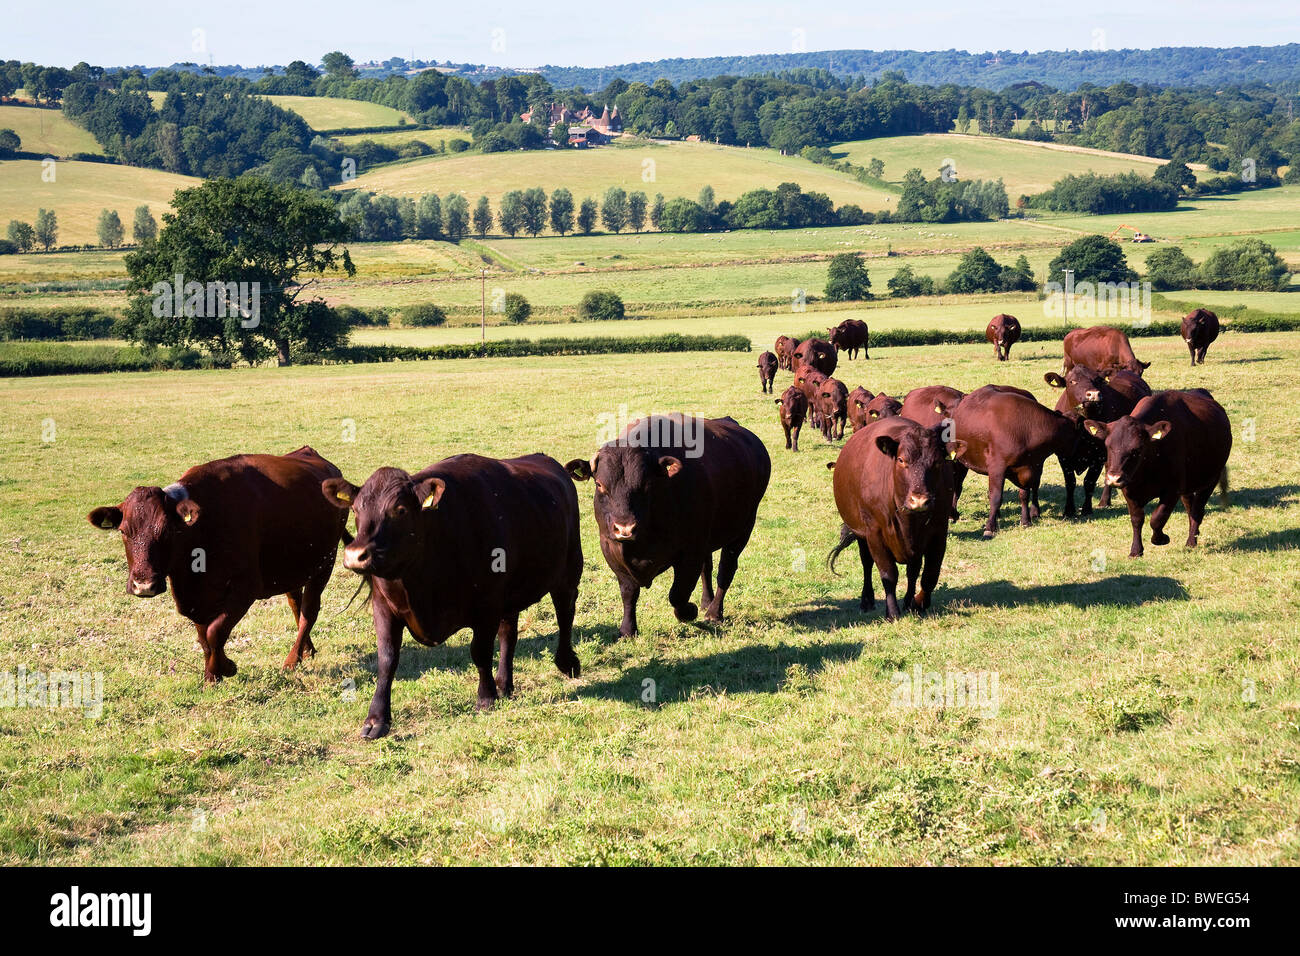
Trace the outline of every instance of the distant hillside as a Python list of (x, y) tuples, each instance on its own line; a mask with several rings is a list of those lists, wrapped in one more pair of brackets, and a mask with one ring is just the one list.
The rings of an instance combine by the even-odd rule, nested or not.
[(1061, 89), (1074, 89), (1085, 82), (1100, 85), (1127, 82), (1189, 87), (1260, 83), (1294, 88), (1300, 85), (1300, 44), (1223, 48), (1197, 47), (1170, 47), (1150, 49), (975, 53), (953, 50), (935, 52), (847, 50), (727, 57), (681, 58), (591, 68), (544, 66), (538, 71), (558, 88), (600, 89), (615, 78), (651, 84), (662, 77), (676, 83), (722, 75), (754, 75), (803, 68), (825, 68), (842, 77), (877, 77), (887, 71), (903, 71), (910, 82), (930, 85), (955, 84), (1000, 89), (1019, 83), (1035, 82)]

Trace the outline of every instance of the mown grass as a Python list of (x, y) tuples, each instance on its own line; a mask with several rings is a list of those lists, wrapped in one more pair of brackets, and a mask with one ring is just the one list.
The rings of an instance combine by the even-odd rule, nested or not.
[[(1234, 420), (1233, 507), (1211, 506), (1199, 550), (1170, 545), (1129, 562), (1127, 518), (1115, 507), (1086, 522), (1062, 521), (1060, 478), (1049, 466), (1040, 524), (979, 540), (985, 498), (978, 478), (968, 482), (932, 615), (891, 625), (857, 611), (857, 561), (831, 576), (821, 562), (839, 528), (825, 467), (836, 451), (806, 432), (803, 453), (784, 452), (771, 398), (758, 394), (753, 355), (697, 354), (168, 373), (0, 382), (7, 414), (0, 423), (0, 671), (75, 669), (105, 672), (105, 713), (95, 721), (65, 710), (0, 709), (0, 860), (10, 863), (1077, 863), (1082, 864), (1297, 863), (1300, 810), (1297, 547), (1300, 543), (1300, 474), (1295, 416), (1298, 335), (1224, 335), (1203, 367), (1188, 369), (1180, 341), (1142, 340), (1155, 386), (1209, 386)], [(547, 605), (524, 615), (513, 701), (477, 716), (465, 634), (434, 650), (407, 644), (394, 693), (395, 733), (375, 745), (356, 738), (374, 683), (375, 654), (369, 614), (346, 605), (355, 583), (338, 570), (315, 635), (320, 655), (291, 675), (278, 669), (292, 636), (283, 601), (256, 605), (231, 641), (239, 675), (205, 690), (190, 628), (164, 599), (127, 598), (120, 541), (84, 522), (90, 507), (119, 501), (133, 485), (171, 482), (190, 464), (244, 450), (284, 451), (309, 442), (358, 481), (382, 463), (417, 467), (452, 453), (589, 455), (603, 413), (629, 412), (672, 409), (732, 415), (763, 438), (774, 458), (774, 476), (729, 601), (729, 623), (717, 628), (674, 622), (661, 583), (643, 596), (640, 638), (617, 642), (618, 592), (597, 548), (587, 485), (580, 489), (586, 564), (576, 626), (583, 678), (563, 679), (549, 662), (555, 618)], [(844, 370), (844, 381), (898, 394), (917, 384), (1016, 384), (1052, 401), (1041, 374), (1059, 367), (1059, 352), (1030, 353), (997, 366), (983, 345), (882, 350)], [(895, 673), (996, 671), (999, 711), (891, 707)], [(42, 442), (43, 420), (54, 420), (56, 441)], [(1180, 510), (1170, 526), (1176, 543), (1186, 525)]]
[(14, 130), (20, 137), (22, 151), (42, 154), (57, 158), (78, 153), (103, 154), (103, 149), (90, 132), (67, 119), (60, 110), (56, 110), (14, 105), (0, 105), (0, 127)]
[(375, 103), (343, 98), (287, 95), (270, 95), (265, 97), (280, 107), (300, 115), (312, 129), (323, 132), (334, 130), (398, 125), (404, 120), (411, 123), (411, 117), (394, 108)]

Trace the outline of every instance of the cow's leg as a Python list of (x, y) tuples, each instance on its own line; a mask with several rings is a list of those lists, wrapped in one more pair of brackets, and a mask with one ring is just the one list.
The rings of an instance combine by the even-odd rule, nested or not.
[(293, 669), (301, 661), (316, 654), (316, 649), (309, 635), (319, 615), (322, 595), (331, 575), (333, 568), (331, 564), (326, 566), (320, 571), (301, 589), (298, 610), (298, 631), (296, 639), (283, 665), (287, 669)]
[(958, 504), (961, 494), (964, 481), (968, 473), (968, 468), (955, 460), (952, 463), (954, 482), (954, 488), (951, 512), (951, 521), (959, 520), (960, 516), (958, 509)]
[[(1065, 494), (1064, 518), (1074, 517), (1076, 512), (1075, 505), (1076, 475), (1072, 463), (1061, 461)], [(1090, 506), (1090, 500), (1085, 490), (1085, 502)]]
[(791, 426), (783, 424), (783, 428), (785, 433), (785, 448), (788, 450), (792, 449)]
[(721, 621), (723, 617), (725, 596), (734, 578), (738, 565), (738, 557), (747, 545), (753, 526), (752, 521), (742, 537), (722, 547), (719, 557), (716, 594), (706, 609), (705, 618), (712, 621)]
[(1191, 340), (1186, 340), (1191, 358), (1191, 366), (1194, 367), (1197, 363), (1197, 359), (1196, 348), (1194, 344)]
[(863, 573), (863, 584), (860, 601), (860, 609), (864, 612), (873, 611), (875, 602), (872, 578), (874, 563), (870, 553), (868, 542), (864, 537), (858, 537), (857, 542)]
[(846, 423), (846, 416), (840, 416), (838, 420), (837, 439), (842, 441), (844, 439), (844, 435)]
[(713, 579), (713, 565), (712, 552), (705, 556), (701, 572), (701, 603), (706, 607), (712, 604), (714, 598)]
[(224, 646), (233, 628), (246, 613), (251, 605), (251, 601), (241, 600), (237, 604), (229, 605), (212, 621), (207, 625), (205, 652), (205, 682), (214, 683), (225, 677), (235, 676), (238, 667), (225, 655)]
[(1164, 527), (1177, 503), (1178, 497), (1175, 492), (1161, 497), (1156, 507), (1151, 514), (1150, 523), (1152, 534), (1152, 545), (1163, 545), (1168, 543), (1170, 539), (1163, 531)]
[(361, 730), (361, 737), (368, 739), (377, 739), (387, 734), (391, 727), (391, 688), (399, 662), (405, 624), (401, 618), (391, 613), (383, 601), (372, 599), (372, 616), (376, 632), (377, 656), (377, 677), (375, 690), (368, 713)]
[(293, 615), (296, 624), (301, 620), (301, 609), (303, 593), (303, 588), (296, 588), (285, 593), (285, 597)]
[(994, 537), (997, 531), (998, 521), (998, 513), (1002, 503), (1005, 479), (1005, 473), (1001, 470), (990, 470), (988, 481), (989, 514), (983, 535), (985, 539)]
[(498, 662), (495, 683), (500, 697), (509, 698), (513, 695), (513, 660), (518, 638), (518, 614), (507, 614), (499, 623), (497, 634), (498, 644)]
[(917, 579), (921, 571), (922, 561), (922, 556), (917, 556), (907, 562), (906, 566), (907, 582), (903, 605), (904, 610), (912, 610), (914, 606), (915, 591)]
[(798, 451), (798, 439), (801, 427), (801, 424), (792, 428), (792, 441), (793, 439), (792, 449), (795, 453)]
[(1019, 487), (1018, 492), (1020, 507), (1020, 525), (1028, 528), (1031, 524), (1031, 490), (1027, 487)]
[(1204, 364), (1209, 345), (1207, 346), (1200, 348), (1197, 353), (1197, 364)]
[(620, 627), (620, 637), (635, 637), (638, 632), (636, 613), (636, 608), (640, 591), (640, 586), (634, 578), (620, 576), (618, 580), (623, 606), (623, 617)]
[[(1109, 484), (1103, 484), (1101, 494), (1098, 503), (1098, 507), (1103, 508), (1111, 506), (1113, 486)], [(1097, 466), (1097, 474), (1100, 474), (1100, 468), (1105, 466), (1103, 462), (1102, 465)]]
[(1028, 470), (1026, 484), (1029, 505), (1028, 514), (1029, 521), (1025, 521), (1022, 513), (1022, 524), (1026, 526), (1040, 517), (1041, 511), (1039, 503), (1038, 492), (1041, 481), (1043, 463), (1040, 463)]
[(1144, 551), (1142, 536), (1143, 524), (1145, 520), (1145, 502), (1140, 503), (1125, 495), (1129, 512), (1133, 534), (1133, 538), (1129, 558), (1142, 557)]
[(473, 625), (470, 649), (471, 659), (477, 671), (478, 681), (476, 709), (480, 711), (492, 709), (499, 695), (497, 685), (492, 672), (492, 661), (495, 637), (497, 630), (493, 623), (480, 623)]
[(1083, 483), (1083, 500), (1081, 513), (1084, 517), (1093, 514), (1093, 498), (1102, 467), (1102, 462), (1093, 461), (1087, 465)]
[(947, 542), (947, 534), (935, 534), (930, 547), (926, 552), (923, 569), (920, 581), (920, 586), (913, 607), (922, 613), (928, 610), (931, 604), (931, 596), (937, 584), (946, 550)]
[(894, 622), (899, 616), (899, 610), (896, 593), (898, 578), (898, 565), (888, 550), (881, 541), (881, 546), (876, 549), (874, 555), (876, 566), (880, 574), (886, 601), (886, 619)]
[(1214, 490), (1214, 485), (1205, 489), (1193, 492), (1183, 497), (1183, 502), (1189, 517), (1189, 531), (1185, 547), (1196, 547), (1199, 536), (1199, 531), (1205, 512), (1208, 501)]
[(669, 602), (678, 621), (684, 623), (695, 620), (698, 615), (698, 606), (691, 599), (704, 562), (698, 556), (693, 559), (684, 560), (673, 566), (673, 581), (668, 594)]
[(556, 612), (558, 630), (556, 651), (554, 661), (558, 669), (567, 676), (577, 679), (581, 674), (581, 666), (578, 658), (572, 647), (572, 626), (575, 615), (578, 588), (576, 583), (571, 586), (565, 586), (550, 593)]

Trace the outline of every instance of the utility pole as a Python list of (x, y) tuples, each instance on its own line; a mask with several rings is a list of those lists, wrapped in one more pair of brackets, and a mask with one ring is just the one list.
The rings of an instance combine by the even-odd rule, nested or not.
[(1065, 291), (1063, 295), (1064, 301), (1064, 309), (1066, 322), (1068, 325), (1070, 317), (1071, 301), (1073, 297), (1073, 276), (1074, 270), (1070, 269), (1063, 270)]
[(486, 301), (485, 294), (486, 270), (484, 267), (481, 271), (481, 341), (486, 342)]

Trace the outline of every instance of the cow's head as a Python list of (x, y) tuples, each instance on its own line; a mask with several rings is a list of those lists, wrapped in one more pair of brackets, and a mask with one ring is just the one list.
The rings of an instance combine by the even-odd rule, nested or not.
[(128, 564), (127, 593), (138, 597), (153, 597), (165, 592), (167, 578), (175, 564), (188, 559), (189, 553), (185, 546), (191, 530), (200, 520), (201, 510), (180, 484), (165, 488), (140, 486), (134, 489), (120, 505), (95, 508), (86, 517), (92, 525), (105, 530), (121, 530)]
[(775, 404), (781, 407), (784, 416), (789, 417), (795, 414), (802, 414), (806, 412), (807, 406), (807, 399), (803, 392), (797, 387), (792, 385), (785, 390), (780, 398), (774, 399)]
[(1154, 451), (1154, 443), (1164, 440), (1169, 434), (1172, 427), (1170, 422), (1162, 421), (1149, 425), (1140, 422), (1127, 415), (1110, 424), (1089, 419), (1084, 422), (1084, 428), (1089, 434), (1105, 442), (1106, 450), (1105, 484), (1122, 489), (1133, 482), (1142, 468), (1143, 463)]
[(870, 400), (865, 407), (864, 412), (869, 421), (881, 418), (895, 417), (901, 414), (902, 406), (901, 402), (885, 393), (880, 393)]
[(324, 497), (339, 509), (351, 509), (355, 517), (357, 532), (355, 538), (344, 550), (343, 562), (345, 567), (357, 573), (385, 578), (398, 578), (408, 565), (419, 556), (427, 526), (426, 515), (440, 507), (446, 488), (445, 481), (435, 477), (417, 481), (402, 469), (385, 467), (374, 472), (360, 488), (341, 478), (326, 479), (321, 486)]
[(566, 469), (574, 480), (593, 480), (595, 485), (594, 506), (600, 524), (611, 539), (621, 542), (643, 540), (656, 532), (656, 519), (664, 515), (666, 502), (683, 468), (682, 461), (655, 448), (610, 444), (602, 447), (590, 460), (575, 459), (567, 463)]
[(1050, 386), (1064, 390), (1064, 395), (1069, 408), (1082, 413), (1086, 417), (1101, 415), (1104, 399), (1110, 390), (1104, 374), (1087, 366), (1074, 365), (1065, 376), (1052, 372), (1046, 373), (1043, 378)]
[(940, 469), (949, 467), (947, 462), (964, 454), (966, 450), (966, 442), (959, 440), (945, 442), (943, 438), (944, 427), (939, 425), (928, 429), (920, 426), (910, 427), (900, 432), (875, 436), (875, 446), (878, 451), (892, 460), (895, 501), (900, 512), (925, 513), (940, 505), (947, 508), (951, 502), (937, 502)]

